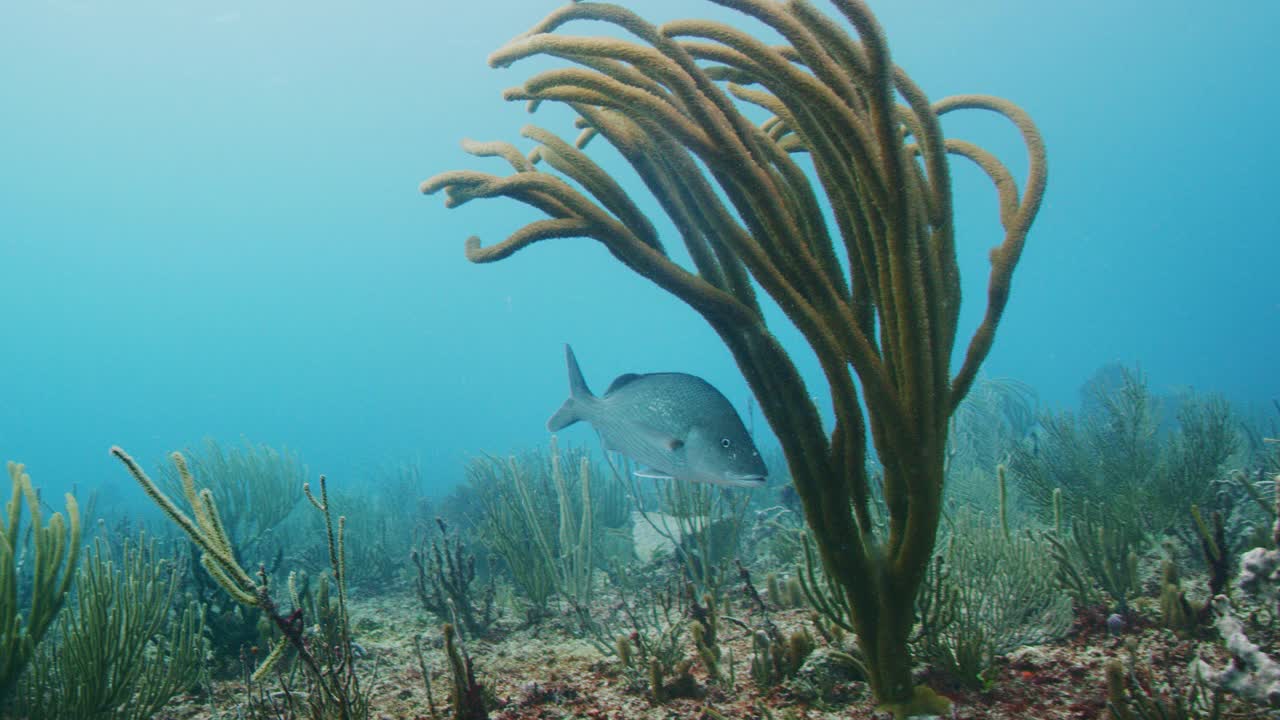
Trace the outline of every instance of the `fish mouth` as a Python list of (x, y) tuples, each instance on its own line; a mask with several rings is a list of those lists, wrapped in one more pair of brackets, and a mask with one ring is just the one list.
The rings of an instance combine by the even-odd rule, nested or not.
[(726, 472), (724, 475), (724, 484), (737, 487), (742, 487), (751, 488), (764, 486), (767, 481), (767, 476), (759, 473), (738, 473)]

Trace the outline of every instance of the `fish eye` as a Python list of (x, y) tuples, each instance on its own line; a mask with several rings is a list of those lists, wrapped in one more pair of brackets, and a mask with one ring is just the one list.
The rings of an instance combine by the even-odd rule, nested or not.
[(731, 443), (730, 439), (726, 438), (722, 438), (721, 443), (722, 447), (727, 448), (731, 447)]

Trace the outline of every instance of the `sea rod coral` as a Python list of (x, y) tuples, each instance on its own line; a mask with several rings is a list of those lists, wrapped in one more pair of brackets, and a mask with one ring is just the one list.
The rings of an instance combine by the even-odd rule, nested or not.
[[(806, 0), (714, 0), (763, 24), (786, 43), (774, 46), (733, 25), (686, 19), (656, 26), (617, 5), (583, 2), (564, 6), (490, 56), (497, 68), (534, 56), (560, 57), (575, 66), (543, 71), (504, 94), (510, 100), (563, 103), (579, 115), (582, 133), (573, 145), (534, 125), (522, 132), (538, 145), (528, 156), (507, 142), (466, 143), (472, 155), (502, 157), (516, 172), (506, 177), (472, 171), (444, 172), (422, 183), (423, 193), (445, 191), (450, 208), (478, 198), (512, 197), (547, 214), (493, 246), (468, 239), (467, 258), (490, 263), (540, 241), (564, 237), (593, 237), (625, 264), (703, 314), (732, 353), (781, 443), (826, 570), (842, 589), (867, 660), (871, 688), (885, 709), (901, 715), (946, 704), (927, 689), (913, 687), (908, 646), (915, 597), (930, 560), (939, 520), (948, 419), (967, 392), (990, 349), (1009, 296), (1010, 282), (1046, 184), (1046, 155), (1038, 130), (1021, 108), (999, 98), (964, 94), (932, 103), (906, 73), (891, 62), (883, 28), (861, 0), (832, 0), (840, 18), (822, 13)], [(985, 315), (969, 341), (957, 374), (950, 375), (961, 298), (948, 155), (972, 160), (995, 183), (1004, 238), (992, 251)], [(991, 153), (967, 141), (943, 138), (939, 118), (962, 108), (990, 111), (1009, 119), (1021, 134), (1030, 158), (1021, 190), (1010, 169)], [(767, 292), (807, 341), (821, 364), (837, 422), (828, 434), (796, 366), (766, 324), (756, 285)], [(657, 229), (622, 184), (583, 151), (597, 135), (615, 146), (660, 205), (686, 244), (691, 269), (673, 259)], [(883, 467), (883, 496), (890, 522), (882, 534), (872, 523), (868, 439)], [(630, 38), (573, 36), (556, 31), (582, 20), (610, 22)], [(761, 108), (772, 117), (757, 125), (747, 118)], [(570, 180), (538, 168), (543, 162)]]
[[(67, 515), (57, 512), (44, 518), (38, 491), (22, 464), (9, 462), (5, 464), (12, 484), (11, 499), (4, 505), (5, 513), (0, 528), (0, 710), (4, 710), (24, 670), (56, 618), (71, 589), (80, 551), (81, 528), (79, 506), (72, 494), (65, 495)], [(24, 605), (19, 603), (19, 560), (24, 551), (23, 540), (29, 535), (34, 556), (29, 599)], [(21, 520), (24, 503), (31, 516), (27, 530), (23, 531)]]

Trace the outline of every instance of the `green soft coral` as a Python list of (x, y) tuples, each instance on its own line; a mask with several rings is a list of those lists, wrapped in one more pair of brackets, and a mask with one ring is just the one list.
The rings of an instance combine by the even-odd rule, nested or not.
[[(62, 606), (72, 583), (79, 557), (81, 528), (78, 504), (72, 495), (66, 494), (66, 518), (56, 511), (45, 523), (41, 513), (38, 494), (22, 464), (8, 462), (7, 468), (12, 484), (12, 496), (6, 507), (6, 523), (0, 537), (0, 708), (8, 702), (19, 678)], [(20, 554), (22, 509), (24, 501), (30, 515), (30, 535), (34, 553), (29, 606), (24, 617), (18, 596), (18, 558)]]

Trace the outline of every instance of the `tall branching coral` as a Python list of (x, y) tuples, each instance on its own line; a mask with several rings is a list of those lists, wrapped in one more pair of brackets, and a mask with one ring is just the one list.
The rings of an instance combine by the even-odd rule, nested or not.
[[(5, 523), (0, 529), (0, 710), (7, 704), (19, 678), (62, 607), (72, 583), (79, 556), (81, 531), (79, 508), (74, 496), (66, 494), (67, 515), (56, 512), (47, 518), (43, 517), (39, 496), (22, 464), (9, 462), (6, 467), (12, 483), (12, 497), (5, 507)], [(21, 518), (24, 501), (30, 515), (29, 531), (33, 550), (29, 599), (20, 604), (19, 583), (19, 566), (24, 547)]]
[(553, 434), (549, 453), (533, 452), (501, 459), (484, 455), (471, 461), (466, 468), (470, 487), (479, 498), (485, 510), (478, 527), (483, 543), (504, 561), (522, 595), (532, 604), (527, 614), (532, 622), (545, 617), (549, 601), (558, 595), (579, 613), (590, 605), (597, 536), (593, 529), (592, 464), (587, 452), (570, 448), (563, 455)]
[[(469, 238), (466, 253), (475, 262), (494, 262), (542, 240), (563, 237), (595, 238), (628, 267), (680, 298), (705, 317), (731, 351), (781, 443), (824, 563), (843, 589), (869, 662), (871, 688), (886, 707), (900, 713), (942, 702), (912, 685), (907, 641), (913, 620), (912, 602), (928, 566), (939, 520), (948, 419), (973, 382), (991, 346), (1009, 295), (1010, 281), (1046, 183), (1046, 156), (1039, 133), (1023, 110), (1003, 99), (967, 94), (932, 103), (906, 73), (892, 64), (882, 28), (862, 0), (832, 0), (855, 34), (805, 1), (715, 0), (766, 25), (787, 43), (774, 47), (731, 25), (690, 19), (655, 26), (619, 6), (585, 2), (565, 6), (490, 56), (495, 67), (543, 54), (568, 60), (578, 67), (547, 70), (504, 94), (511, 100), (563, 102), (579, 115), (583, 133), (573, 145), (536, 126), (522, 132), (539, 145), (528, 157), (508, 143), (466, 143), (474, 155), (501, 157), (517, 172), (506, 177), (471, 171), (445, 172), (422, 183), (425, 194), (445, 190), (450, 208), (478, 198), (511, 197), (547, 213), (494, 246)], [(960, 301), (949, 161), (950, 153), (974, 161), (995, 183), (1004, 238), (992, 251), (986, 310), (956, 375), (950, 375)], [(1030, 167), (1022, 190), (1001, 160), (970, 142), (943, 138), (940, 117), (961, 109), (989, 110), (1013, 121), (1027, 147)], [(805, 338), (820, 361), (837, 421), (829, 435), (796, 367), (765, 322), (756, 286), (767, 292)], [(582, 150), (595, 136), (602, 136), (628, 161), (678, 230), (694, 267), (675, 262), (654, 225), (620, 183)], [(887, 533), (878, 533), (871, 522), (868, 436), (884, 466), (884, 497), (890, 514)], [(579, 19), (608, 22), (629, 33), (631, 39), (561, 35), (555, 31)], [(773, 116), (758, 126), (748, 119), (745, 106), (757, 106)], [(572, 181), (537, 168), (543, 161)]]
[(981, 687), (996, 657), (1026, 645), (1042, 644), (1066, 634), (1074, 618), (1070, 599), (1058, 588), (1054, 576), (1044, 570), (1045, 541), (1027, 532), (1007, 535), (1000, 523), (964, 507), (949, 524), (950, 536), (943, 544), (933, 570), (917, 603), (921, 611), (921, 626), (917, 636), (918, 650), (937, 669), (943, 670), (964, 685)]
[[(307, 469), (294, 451), (287, 449), (278, 450), (265, 445), (255, 445), (246, 441), (241, 447), (224, 447), (212, 439), (206, 439), (202, 448), (189, 448), (183, 452), (192, 474), (203, 479), (220, 511), (234, 549), (238, 552), (252, 550), (263, 556), (261, 544), (284, 520), (302, 498), (301, 487), (307, 478)], [(183, 480), (172, 464), (163, 464), (158, 467), (160, 487), (171, 496), (180, 496), (183, 492)]]
[[(1143, 373), (1120, 367), (1114, 371), (1115, 383), (1091, 382), (1082, 413), (1063, 412), (1041, 416), (1037, 442), (1020, 444), (1011, 455), (1008, 469), (1023, 493), (1046, 521), (1053, 517), (1056, 491), (1068, 523), (1091, 514), (1100, 515), (1124, 535), (1123, 542), (1137, 545), (1170, 531), (1181, 533), (1197, 549), (1200, 543), (1189, 513), (1191, 506), (1224, 511), (1215, 481), (1222, 476), (1224, 466), (1239, 447), (1235, 418), (1228, 403), (1220, 397), (1189, 393), (1166, 399), (1150, 393)], [(1161, 403), (1177, 405), (1174, 422), (1161, 424)]]
[(155, 717), (175, 696), (198, 685), (205, 663), (204, 610), (194, 599), (178, 600), (179, 575), (173, 571), (172, 559), (160, 557), (154, 539), (141, 538), (135, 544), (125, 539), (116, 558), (107, 540), (97, 538), (78, 574), (74, 599), (59, 621), (55, 639), (44, 644), (20, 686), (17, 716), (32, 720), (96, 720), (144, 720)]
[(180, 479), (183, 496), (192, 512), (190, 516), (156, 485), (137, 462), (118, 446), (110, 448), (110, 454), (121, 462), (150, 498), (188, 537), (201, 551), (200, 563), (229, 597), (244, 606), (261, 610), (281, 635), (250, 678), (254, 682), (261, 682), (277, 669), (287, 650), (292, 649), (301, 663), (308, 690), (300, 699), (310, 717), (354, 720), (369, 717), (368, 691), (361, 689), (348, 612), (344, 541), (346, 516), (339, 516), (335, 527), (330, 509), (325, 475), (319, 478), (320, 498), (313, 496), (308, 483), (303, 483), (303, 492), (316, 510), (323, 515), (331, 569), (337, 589), (336, 623), (339, 627), (340, 642), (318, 646), (308, 635), (299, 595), (292, 582), (290, 587), (294, 610), (286, 615), (273, 596), (265, 568), (260, 565), (255, 579), (239, 561), (212, 490), (199, 487), (182, 454), (174, 451), (169, 457)]
[(947, 466), (949, 470), (973, 467), (989, 475), (1026, 436), (1037, 420), (1035, 391), (1028, 385), (1014, 379), (1002, 378), (998, 379), (980, 379), (975, 382), (966, 398), (958, 405), (950, 420)]

